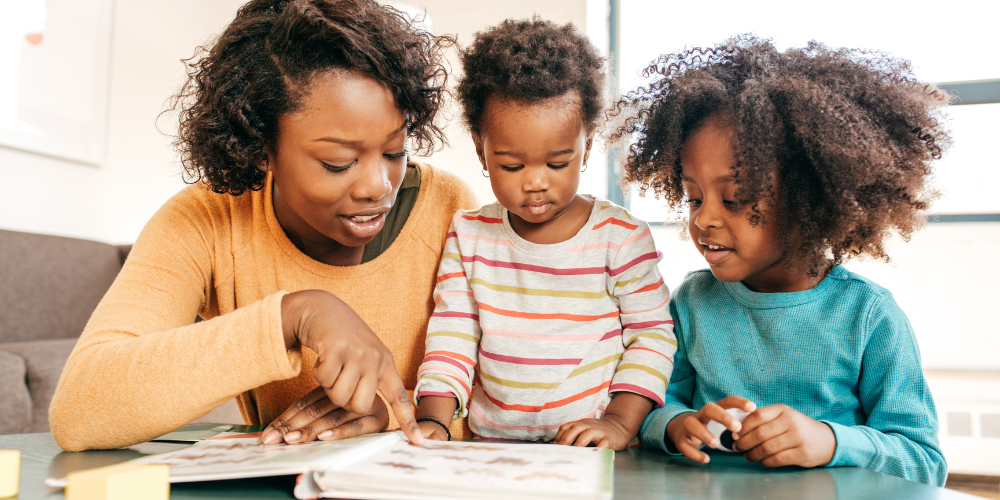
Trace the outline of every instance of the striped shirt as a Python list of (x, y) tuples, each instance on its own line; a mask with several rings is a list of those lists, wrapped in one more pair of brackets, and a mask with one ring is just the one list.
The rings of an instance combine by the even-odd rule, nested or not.
[(545, 245), (531, 243), (518, 236), (510, 226), (507, 210), (496, 202), (476, 211), (458, 211), (450, 226), (435, 288), (435, 309), (428, 326), (425, 357), (419, 371), (416, 398), (429, 395), (458, 398), (458, 415), (468, 415), (471, 431), (484, 438), (552, 441), (561, 424), (585, 418), (601, 418), (614, 392), (625, 391), (645, 396), (661, 406), (671, 372), (676, 343), (668, 307), (669, 293), (656, 267), (661, 258), (646, 223), (633, 219), (625, 209), (597, 198), (588, 221), (574, 237), (561, 243)]

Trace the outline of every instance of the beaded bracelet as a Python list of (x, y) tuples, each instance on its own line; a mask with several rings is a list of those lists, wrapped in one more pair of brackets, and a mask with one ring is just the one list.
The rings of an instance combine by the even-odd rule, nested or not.
[(442, 427), (445, 431), (447, 435), (448, 441), (452, 441), (452, 436), (448, 427), (438, 419), (431, 417), (424, 417), (416, 419), (417, 423), (425, 421), (432, 422)]

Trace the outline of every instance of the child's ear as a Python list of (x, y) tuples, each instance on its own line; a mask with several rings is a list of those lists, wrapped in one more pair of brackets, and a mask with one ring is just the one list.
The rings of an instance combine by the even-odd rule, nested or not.
[(473, 133), (472, 138), (474, 142), (477, 155), (481, 163), (483, 170), (487, 170), (487, 166), (485, 158), (484, 148), (482, 139), (480, 135)]
[(593, 142), (593, 136), (588, 136), (585, 147), (585, 151), (583, 160), (583, 164), (586, 165), (588, 162)]

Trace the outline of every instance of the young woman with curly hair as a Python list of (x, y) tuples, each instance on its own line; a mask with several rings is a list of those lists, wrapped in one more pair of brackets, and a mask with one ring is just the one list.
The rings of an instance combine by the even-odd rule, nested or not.
[(94, 313), (67, 364), (51, 407), (52, 434), (66, 450), (119, 447), (145, 441), (186, 424), (235, 396), (247, 423), (269, 425), (261, 439), (268, 443), (340, 438), (400, 426), (415, 441), (421, 440), (405, 388), (414, 388), (437, 267), (451, 214), (476, 203), (466, 184), (440, 170), (407, 161), (410, 150), (431, 150), (444, 139), (436, 122), (446, 77), (440, 50), (451, 42), (418, 29), (402, 13), (371, 0), (255, 0), (245, 5), (211, 48), (189, 62), (189, 79), (175, 100), (180, 112), (179, 148), (190, 186), (169, 200), (145, 226), (119, 276)]
[(457, 90), (484, 171), (498, 200), (475, 211), (459, 211), (453, 220), (439, 272), (436, 310), (428, 325), (426, 356), (419, 370), (417, 411), (425, 437), (445, 440), (444, 423), (467, 412), (470, 429), (483, 438), (553, 441), (560, 444), (625, 449), (632, 441), (649, 412), (660, 405), (670, 374), (675, 346), (666, 305), (670, 296), (656, 268), (660, 258), (647, 225), (613, 203), (577, 192), (603, 106), (604, 64), (593, 45), (572, 26), (537, 20), (508, 20), (476, 35), (474, 43), (461, 55), (465, 73)]
[[(634, 138), (625, 166), (626, 179), (651, 189), (674, 208), (688, 205), (688, 234), (710, 268), (689, 274), (670, 302), (679, 346), (665, 405), (648, 416), (640, 435), (644, 444), (703, 463), (710, 457), (699, 448), (724, 444), (706, 426), (714, 419), (733, 433), (725, 446), (767, 466), (860, 466), (931, 484), (943, 485), (947, 469), (937, 441), (936, 409), (921, 369), (918, 347), (909, 322), (886, 289), (840, 266), (846, 258), (863, 255), (888, 260), (883, 243), (894, 231), (906, 239), (918, 225), (934, 194), (925, 182), (948, 139), (938, 108), (949, 101), (942, 91), (914, 79), (908, 63), (877, 52), (829, 48), (817, 43), (780, 52), (767, 41), (744, 35), (712, 48), (697, 48), (661, 57), (645, 70), (655, 81), (628, 94), (615, 109), (637, 111), (615, 135)], [(726, 408), (750, 412), (741, 423)]]

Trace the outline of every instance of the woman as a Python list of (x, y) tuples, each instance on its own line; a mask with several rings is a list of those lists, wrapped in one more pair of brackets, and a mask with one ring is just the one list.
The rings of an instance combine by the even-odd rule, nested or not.
[(196, 183), (170, 199), (145, 226), (118, 278), (94, 312), (64, 370), (50, 410), (51, 432), (64, 450), (120, 447), (146, 441), (193, 420), (235, 396), (247, 423), (269, 425), (261, 439), (268, 443), (340, 438), (395, 427), (389, 407), (410, 437), (420, 440), (405, 388), (413, 388), (423, 351), (424, 331), (433, 306), (431, 294), (446, 230), (454, 211), (476, 205), (467, 187), (454, 177), (426, 166), (407, 163), (407, 139), (418, 150), (429, 151), (444, 138), (435, 121), (446, 75), (439, 59), (444, 40), (413, 28), (399, 12), (370, 0), (254, 0), (243, 7), (209, 52), (191, 65), (189, 80), (176, 99), (182, 115), (178, 144), (189, 180)]

